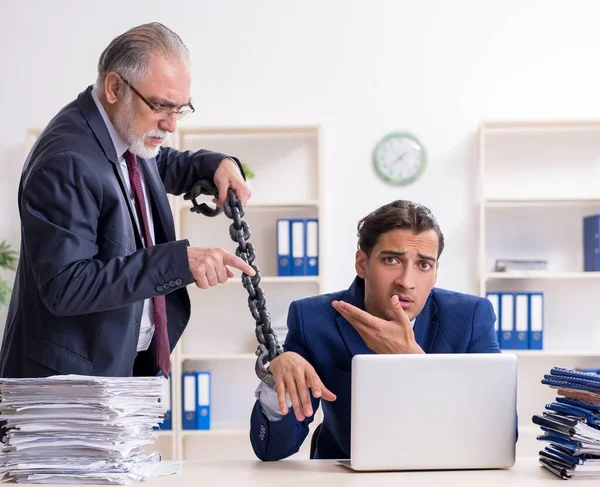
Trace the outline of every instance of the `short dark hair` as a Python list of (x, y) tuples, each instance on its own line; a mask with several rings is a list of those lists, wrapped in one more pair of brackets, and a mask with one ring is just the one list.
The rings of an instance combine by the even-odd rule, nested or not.
[(366, 253), (368, 258), (372, 250), (378, 242), (381, 235), (392, 230), (401, 229), (411, 230), (415, 235), (432, 229), (437, 233), (439, 242), (438, 255), (439, 259), (444, 247), (444, 238), (438, 223), (430, 210), (423, 205), (408, 200), (397, 200), (375, 210), (359, 221), (358, 226), (358, 248)]

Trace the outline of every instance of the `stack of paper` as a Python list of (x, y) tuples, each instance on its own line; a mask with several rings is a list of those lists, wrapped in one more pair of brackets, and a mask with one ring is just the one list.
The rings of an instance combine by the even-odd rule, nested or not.
[(0, 379), (0, 421), (6, 421), (6, 430), (0, 454), (0, 481), (14, 480), (25, 483), (98, 484), (126, 484), (157, 476), (178, 472), (181, 466), (177, 463), (163, 464), (158, 452), (146, 453), (141, 446), (154, 443), (157, 437), (152, 427), (161, 424), (165, 410), (160, 401), (164, 377), (120, 377), (114, 378), (68, 375), (43, 378)]
[(555, 367), (540, 382), (556, 390), (558, 395), (553, 403), (547, 404), (542, 415), (534, 415), (532, 419), (534, 423), (540, 426), (543, 432), (537, 439), (550, 443), (539, 453), (541, 465), (556, 475), (564, 479), (575, 478), (600, 479), (600, 374)]

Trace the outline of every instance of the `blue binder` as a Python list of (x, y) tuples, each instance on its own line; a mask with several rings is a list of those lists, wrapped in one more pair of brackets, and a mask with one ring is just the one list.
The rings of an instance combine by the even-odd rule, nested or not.
[(487, 292), (486, 297), (492, 305), (494, 311), (495, 319), (494, 325), (494, 329), (496, 333), (496, 338), (500, 343), (499, 324), (501, 319), (500, 302), (500, 294), (495, 292)]
[(302, 276), (306, 275), (306, 244), (305, 225), (303, 219), (295, 219), (290, 220), (291, 232), (291, 242), (292, 264), (292, 275), (297, 276)]
[(591, 215), (583, 218), (583, 235), (584, 257), (584, 271), (589, 272), (595, 272), (600, 271), (600, 247), (599, 243), (600, 235), (600, 215)]
[(168, 378), (163, 385), (163, 390), (162, 401), (164, 402), (165, 414), (163, 422), (161, 426), (161, 430), (171, 430), (172, 428), (171, 393), (172, 395), (171, 378), (171, 373)]
[(196, 372), (183, 372), (182, 377), (182, 429), (187, 430), (196, 429), (196, 413), (197, 397), (196, 376)]
[(529, 294), (525, 293), (514, 293), (514, 349), (529, 349), (529, 331), (530, 327), (529, 322)]
[[(172, 430), (172, 422), (171, 399), (171, 374), (169, 374), (169, 378), (165, 380), (162, 384), (162, 391), (161, 396), (159, 400), (163, 406), (165, 410), (163, 418), (163, 422), (157, 426), (153, 427), (153, 430)], [(162, 378), (162, 373), (160, 372), (156, 375)]]
[(201, 430), (206, 430), (210, 429), (210, 425), (211, 409), (210, 405), (211, 401), (211, 376), (210, 372), (200, 371), (197, 374), (197, 398), (196, 421), (196, 429)]
[(306, 219), (305, 222), (306, 244), (306, 275), (313, 276), (318, 276), (318, 219)]
[(289, 219), (277, 219), (277, 226), (276, 234), (277, 242), (277, 253), (278, 263), (277, 268), (279, 276), (290, 276), (292, 272), (291, 259), (291, 251), (290, 240), (291, 236), (290, 221)]
[(529, 294), (529, 307), (530, 311), (529, 330), (529, 348), (533, 350), (543, 350), (543, 345), (544, 313), (543, 309), (544, 305), (544, 297), (542, 292), (533, 292)]
[(500, 313), (501, 317), (500, 326), (500, 342), (499, 344), (501, 349), (513, 349), (515, 345), (514, 330), (514, 297), (512, 293), (500, 293), (500, 306), (501, 310)]

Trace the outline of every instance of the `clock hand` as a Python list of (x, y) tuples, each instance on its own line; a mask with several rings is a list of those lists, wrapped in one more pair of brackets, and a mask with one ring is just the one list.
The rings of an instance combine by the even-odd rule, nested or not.
[(405, 151), (403, 154), (396, 158), (393, 162), (393, 164), (400, 160), (404, 158), (404, 157), (408, 152), (409, 151)]

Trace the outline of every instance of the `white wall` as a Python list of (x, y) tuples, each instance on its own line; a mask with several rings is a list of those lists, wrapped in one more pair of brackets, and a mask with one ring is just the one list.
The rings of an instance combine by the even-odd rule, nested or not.
[[(325, 208), (328, 225), (325, 231), (326, 252), (322, 259), (329, 278), (325, 285), (328, 290), (346, 288), (354, 274), (353, 265), (357, 220), (376, 207), (397, 198), (415, 199), (429, 206), (438, 217), (447, 240), (447, 249), (442, 257), (438, 285), (466, 292), (477, 292), (476, 272), (477, 226), (476, 192), (477, 126), (482, 119), (596, 118), (600, 112), (600, 64), (598, 60), (600, 3), (594, 0), (452, 0), (305, 0), (301, 1), (267, 0), (119, 1), (87, 2), (63, 0), (0, 0), (0, 96), (2, 111), (0, 121), (0, 236), (17, 246), (20, 240), (16, 198), (18, 180), (24, 158), (24, 134), (27, 127), (40, 127), (95, 79), (95, 67), (99, 54), (111, 39), (131, 26), (159, 20), (178, 32), (191, 51), (193, 66), (193, 98), (198, 111), (190, 125), (323, 124), (325, 139)], [(370, 154), (377, 140), (391, 130), (410, 130), (422, 140), (430, 158), (422, 179), (405, 189), (388, 186), (375, 177)]]

